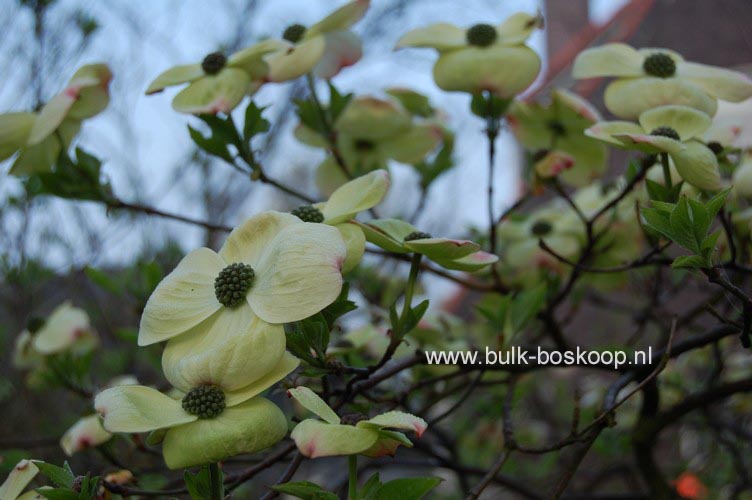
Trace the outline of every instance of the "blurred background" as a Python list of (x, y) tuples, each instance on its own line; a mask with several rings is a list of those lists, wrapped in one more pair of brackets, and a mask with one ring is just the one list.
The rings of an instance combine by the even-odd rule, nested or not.
[[(58, 92), (80, 64), (107, 62), (114, 72), (111, 104), (105, 112), (86, 123), (78, 142), (104, 161), (103, 170), (120, 198), (230, 226), (263, 209), (288, 210), (299, 203), (266, 186), (239, 180), (237, 172), (198, 151), (188, 136), (186, 125), (198, 120), (174, 112), (169, 104), (176, 90), (147, 97), (143, 92), (148, 82), (169, 66), (199, 61), (208, 53), (218, 50), (232, 51), (269, 36), (279, 36), (289, 23), (311, 24), (343, 3), (338, 0), (111, 0), (0, 0), (0, 75), (0, 112), (32, 110)], [(481, 22), (496, 24), (514, 12), (542, 10), (547, 26), (529, 41), (545, 62), (541, 77), (524, 98), (541, 98), (552, 85), (573, 88), (601, 107), (602, 81), (572, 82), (568, 70), (575, 55), (588, 46), (613, 41), (675, 49), (690, 60), (752, 72), (752, 3), (746, 0), (373, 0), (368, 14), (353, 29), (363, 38), (364, 58), (333, 79), (339, 90), (381, 96), (385, 87), (404, 86), (424, 93), (445, 113), (448, 126), (456, 132), (455, 167), (433, 184), (418, 225), (431, 233), (461, 236), (485, 220), (485, 151), (482, 121), (469, 112), (469, 96), (440, 91), (432, 81), (431, 70), (436, 54), (427, 50), (392, 51), (397, 39), (407, 30), (441, 20), (465, 26)], [(102, 335), (130, 342), (142, 300), (148, 296), (153, 280), (169, 270), (187, 250), (203, 245), (218, 248), (225, 235), (161, 218), (110, 212), (95, 204), (44, 198), (27, 199), (19, 180), (0, 174), (0, 339), (4, 348), (0, 357), (0, 449), (14, 448), (31, 429), (41, 429), (36, 456), (62, 458), (55, 439), (77, 416), (59, 417), (74, 399), (49, 400), (23, 390), (23, 381), (9, 363), (15, 336), (32, 316), (45, 315), (67, 297), (91, 312)], [(260, 145), (259, 157), (269, 173), (316, 197), (313, 174), (324, 153), (295, 142), (291, 133), (297, 122), (291, 100), (308, 95), (302, 82), (265, 85), (254, 98), (273, 126)], [(524, 157), (506, 131), (498, 141), (497, 211), (512, 203), (521, 188), (517, 173)], [(380, 213), (393, 216), (412, 214), (418, 201), (418, 177), (407, 167), (395, 164), (393, 187)], [(127, 298), (106, 295), (82, 272), (89, 264), (132, 283), (134, 292)], [(114, 352), (98, 365), (112, 375), (134, 368), (130, 354)], [(442, 280), (426, 282), (438, 298), (451, 300), (455, 289)], [(0, 478), (14, 462), (7, 454), (0, 463)], [(736, 117), (737, 108), (720, 112)], [(136, 263), (135, 271), (123, 270)]]

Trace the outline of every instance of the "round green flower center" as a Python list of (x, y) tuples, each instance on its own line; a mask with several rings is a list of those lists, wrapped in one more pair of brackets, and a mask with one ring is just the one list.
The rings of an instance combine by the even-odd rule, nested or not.
[(340, 424), (344, 425), (348, 425), (355, 426), (358, 422), (363, 421), (368, 419), (368, 417), (362, 414), (358, 413), (353, 413), (344, 415), (340, 419)]
[(241, 263), (233, 263), (224, 268), (215, 279), (214, 286), (215, 290), (215, 294), (219, 302), (225, 306), (232, 307), (242, 303), (252, 285), (255, 277), (255, 273), (251, 266)]
[(651, 131), (650, 135), (667, 137), (678, 141), (681, 140), (679, 134), (673, 128), (669, 127), (662, 126), (655, 129)]
[(189, 414), (197, 416), (201, 419), (209, 419), (214, 418), (221, 414), (226, 407), (225, 396), (224, 392), (218, 387), (211, 385), (202, 385), (192, 389), (186, 394), (182, 400), (182, 407)]
[(295, 43), (299, 42), (305, 34), (307, 28), (301, 24), (292, 24), (285, 29), (282, 36), (286, 40)]
[(724, 148), (722, 144), (716, 141), (711, 141), (707, 143), (707, 147), (717, 156), (721, 154), (723, 152)]
[(544, 220), (539, 220), (532, 225), (531, 230), (532, 234), (536, 236), (544, 236), (548, 234), (552, 231), (553, 227), (550, 223)]
[(646, 73), (652, 76), (663, 78), (667, 78), (673, 76), (676, 71), (676, 63), (670, 56), (664, 53), (653, 53), (644, 60), (643, 68)]
[(323, 213), (318, 209), (310, 205), (305, 205), (297, 208), (291, 211), (291, 214), (296, 216), (300, 219), (305, 222), (318, 223), (322, 223), (324, 219)]
[(466, 33), (466, 39), (469, 44), (482, 47), (488, 46), (494, 43), (497, 38), (497, 32), (494, 26), (482, 23), (481, 24), (477, 24), (469, 28)]
[(223, 69), (227, 62), (226, 56), (220, 52), (215, 52), (206, 56), (203, 60), (201, 64), (203, 71), (208, 75), (212, 75), (216, 74)]
[(547, 123), (547, 127), (555, 136), (561, 136), (565, 135), (566, 131), (565, 127), (560, 121), (556, 120), (551, 120)]
[(415, 232), (408, 234), (404, 239), (405, 242), (422, 239), (428, 239), (433, 237), (428, 233), (419, 231), (415, 231)]
[(357, 151), (364, 152), (368, 152), (374, 149), (375, 145), (372, 141), (361, 139), (356, 140), (354, 146)]

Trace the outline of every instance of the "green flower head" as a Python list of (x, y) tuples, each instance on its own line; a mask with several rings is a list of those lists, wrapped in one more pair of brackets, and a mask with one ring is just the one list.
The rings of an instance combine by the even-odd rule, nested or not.
[(211, 114), (231, 112), (242, 100), (244, 96), (254, 94), (268, 77), (269, 67), (264, 57), (275, 51), (284, 50), (285, 44), (281, 41), (269, 39), (234, 53), (228, 57), (219, 52), (210, 53), (199, 63), (176, 66), (167, 70), (156, 77), (147, 88), (146, 95), (162, 92), (167, 87), (188, 84), (172, 101), (173, 108), (178, 112), (194, 114), (207, 113)]
[[(255, 379), (225, 372), (222, 362), (232, 361), (233, 354), (229, 351), (239, 346), (240, 342), (222, 342), (215, 339), (211, 349), (205, 349), (200, 352), (184, 353), (177, 359), (163, 359), (164, 370), (184, 381), (197, 376), (212, 382), (196, 384), (177, 400), (149, 387), (134, 385), (112, 387), (98, 394), (95, 399), (95, 408), (103, 420), (104, 430), (115, 433), (131, 433), (154, 432), (152, 442), (162, 440), (165, 462), (172, 470), (219, 461), (238, 454), (253, 453), (272, 446), (287, 434), (287, 421), (279, 407), (258, 395), (297, 368), (299, 360), (286, 353), (276, 366)], [(213, 358), (206, 366), (213, 364), (214, 378), (209, 378), (213, 368), (196, 369), (197, 363), (190, 357)]]
[(707, 65), (685, 61), (679, 53), (666, 49), (647, 48), (637, 50), (625, 44), (612, 43), (586, 50), (578, 55), (573, 65), (573, 77), (578, 78), (613, 77), (618, 78), (607, 87), (604, 98), (606, 107), (615, 115), (621, 118), (636, 119), (645, 111), (662, 105), (678, 105), (692, 107), (713, 117), (717, 109), (717, 100), (740, 102), (752, 97), (752, 80), (742, 73)]
[(18, 153), (10, 171), (10, 175), (23, 176), (51, 170), (61, 152), (66, 151), (79, 131), (83, 120), (93, 117), (105, 109), (109, 102), (109, 84), (112, 79), (112, 73), (106, 64), (92, 64), (83, 66), (76, 71), (69, 81), (65, 89), (54, 97), (37, 113), (9, 113), (0, 115), (0, 162)]
[(518, 141), (525, 147), (533, 151), (545, 150), (548, 154), (537, 160), (547, 160), (536, 167), (536, 172), (544, 178), (556, 175), (568, 184), (578, 186), (587, 185), (603, 173), (607, 165), (607, 147), (597, 141), (584, 135), (583, 131), (601, 119), (599, 113), (586, 101), (577, 95), (561, 89), (555, 89), (551, 95), (551, 101), (546, 105), (521, 101), (515, 101), (510, 108), (507, 119), (511, 129)]
[(475, 94), (488, 91), (500, 98), (510, 98), (520, 93), (533, 83), (540, 71), (541, 63), (539, 56), (524, 43), (536, 29), (543, 27), (543, 17), (539, 14), (516, 13), (498, 26), (483, 23), (464, 29), (448, 23), (440, 23), (410, 31), (398, 41), (397, 48), (408, 47), (428, 47), (436, 49), (440, 54), (433, 70), (434, 80), (439, 87), (448, 91), (460, 91)]
[(720, 175), (716, 155), (699, 138), (707, 131), (711, 124), (711, 118), (704, 113), (688, 106), (668, 105), (645, 111), (639, 115), (639, 123), (622, 121), (600, 122), (586, 130), (587, 135), (619, 148), (637, 150), (651, 154), (660, 153), (667, 153), (681, 178), (690, 184), (704, 190), (716, 190), (720, 188)]
[(362, 57), (362, 48), (360, 39), (348, 29), (363, 17), (370, 5), (370, 0), (354, 0), (341, 7), (322, 20), (309, 27), (298, 24), (293, 24), (284, 29), (283, 38), (287, 43), (283, 49), (269, 55), (267, 59), (270, 67), (268, 79), (274, 82), (280, 82), (294, 79), (308, 73), (318, 78), (331, 79), (342, 69), (356, 63)]
[(342, 284), (341, 269), (346, 256), (346, 247), (340, 234), (335, 228), (320, 224), (304, 223), (294, 215), (270, 211), (250, 218), (231, 233), (218, 254), (207, 248), (197, 249), (187, 255), (157, 287), (148, 301), (142, 315), (138, 340), (140, 346), (184, 336), (190, 339), (198, 338), (210, 326), (245, 329), (242, 325), (257, 324), (259, 329), (284, 338), (282, 323), (300, 320), (318, 312), (331, 303), (339, 295)]
[(363, 223), (359, 223), (368, 241), (387, 251), (401, 254), (413, 252), (424, 255), (446, 269), (472, 272), (481, 270), (494, 263), (498, 260), (497, 256), (480, 250), (480, 246), (472, 241), (433, 237), (429, 233), (422, 232), (407, 222), (395, 219), (379, 219)]

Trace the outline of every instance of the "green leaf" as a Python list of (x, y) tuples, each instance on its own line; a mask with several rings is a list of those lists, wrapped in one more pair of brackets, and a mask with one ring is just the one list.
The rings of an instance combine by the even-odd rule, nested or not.
[(431, 477), (416, 477), (412, 478), (402, 478), (390, 481), (384, 484), (368, 496), (363, 498), (366, 500), (418, 500), (424, 497), (430, 491), (436, 487), (442, 480), (441, 478)]
[(353, 95), (352, 93), (342, 95), (331, 82), (328, 82), (330, 92), (329, 115), (333, 124), (352, 99)]
[[(40, 472), (48, 478), (51, 482), (57, 486), (68, 488), (71, 488), (73, 482), (76, 476), (71, 472), (69, 468), (62, 468), (55, 465), (43, 462), (33, 462), (39, 468)], [(68, 465), (66, 461), (66, 466)]]
[(687, 249), (695, 253), (700, 253), (700, 243), (695, 234), (695, 228), (694, 215), (691, 207), (686, 197), (681, 197), (680, 201), (670, 215), (671, 232), (672, 240)]
[[(200, 471), (194, 474), (187, 470), (184, 472), (184, 479), (191, 498), (195, 500), (205, 500), (212, 497), (212, 490), (210, 470), (210, 466), (207, 465), (202, 467)], [(218, 480), (224, 491), (223, 478), (222, 470), (218, 468), (219, 472), (219, 476)], [(223, 490), (222, 497), (224, 494)]]
[(245, 113), (243, 133), (243, 140), (247, 145), (255, 135), (267, 132), (270, 127), (270, 122), (261, 115), (266, 108), (259, 108), (252, 100), (246, 109)]
[(680, 256), (675, 259), (672, 264), (672, 268), (703, 268), (708, 267), (707, 259), (702, 256), (698, 255), (691, 255), (687, 256)]
[(349, 290), (349, 283), (344, 282), (340, 294), (334, 302), (321, 311), (321, 313), (325, 318), (329, 328), (331, 330), (334, 326), (335, 321), (344, 315), (358, 308), (355, 302), (348, 300)]
[(532, 289), (520, 292), (511, 302), (511, 316), (512, 334), (517, 333), (524, 329), (538, 313), (544, 304), (546, 297), (547, 287), (545, 283), (541, 283)]
[(54, 171), (38, 173), (30, 176), (25, 180), (25, 188), (28, 196), (51, 195), (69, 199), (87, 200), (105, 202), (112, 200), (112, 190), (109, 184), (101, 180), (101, 161), (77, 147), (75, 161), (64, 152), (59, 155)]
[(654, 208), (642, 208), (641, 213), (645, 221), (646, 226), (667, 238), (673, 241), (673, 233), (669, 218), (669, 214)]
[(367, 498), (374, 493), (380, 488), (382, 484), (380, 480), (380, 474), (377, 472), (370, 477), (362, 487), (359, 492), (360, 498)]
[(302, 481), (298, 482), (291, 482), (272, 486), (271, 488), (278, 492), (287, 494), (305, 500), (338, 500), (337, 495), (324, 489), (317, 484), (307, 481)]
[(43, 489), (39, 489), (35, 490), (38, 494), (50, 500), (79, 500), (80, 498), (79, 493), (73, 491), (72, 489), (66, 488)]
[(230, 163), (232, 162), (232, 157), (227, 147), (227, 143), (221, 139), (214, 135), (205, 138), (199, 131), (188, 125), (189, 133), (191, 138), (198, 147), (209, 154), (219, 157)]
[(86, 266), (83, 271), (90, 280), (102, 288), (115, 295), (122, 295), (123, 290), (119, 283), (114, 280), (104, 272), (95, 268), (88, 266)]
[(301, 122), (306, 126), (324, 136), (328, 133), (327, 127), (322, 118), (322, 115), (316, 104), (311, 100), (295, 100), (296, 112)]
[(717, 194), (707, 202), (705, 206), (711, 218), (715, 218), (715, 217), (724, 205), (727, 196), (731, 190), (730, 187), (722, 191)]

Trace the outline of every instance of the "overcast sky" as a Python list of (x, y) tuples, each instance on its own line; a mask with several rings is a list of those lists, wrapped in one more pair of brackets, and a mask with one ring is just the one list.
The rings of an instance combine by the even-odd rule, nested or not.
[[(175, 168), (183, 163), (192, 146), (185, 127), (196, 119), (173, 112), (169, 104), (177, 89), (148, 97), (142, 93), (151, 78), (172, 65), (196, 62), (240, 31), (248, 44), (254, 39), (279, 35), (287, 25), (296, 22), (309, 25), (344, 2), (327, 0), (259, 0), (252, 16), (241, 16), (240, 1), (170, 0), (116, 0), (105, 2), (86, 0), (59, 0), (47, 18), (51, 26), (79, 8), (92, 14), (101, 26), (82, 55), (53, 80), (46, 80), (46, 97), (60, 89), (79, 64), (102, 61), (110, 63), (115, 74), (111, 108), (94, 119), (87, 121), (79, 143), (105, 160), (105, 171), (121, 198), (143, 200), (162, 209), (204, 218), (201, 209), (175, 187)], [(411, 0), (403, 14), (382, 26), (373, 23), (392, 2), (388, 0), (373, 0), (371, 9), (354, 30), (369, 35), (361, 62), (343, 71), (333, 81), (341, 90), (381, 96), (384, 88), (392, 86), (409, 87), (429, 95), (434, 104), (445, 111), (449, 126), (457, 131), (456, 168), (435, 183), (428, 205), (431, 210), (420, 220), (423, 230), (455, 236), (473, 224), (486, 224), (485, 196), (486, 156), (482, 121), (468, 113), (468, 95), (442, 92), (432, 81), (431, 69), (436, 57), (434, 51), (413, 49), (393, 52), (392, 47), (404, 31), (440, 21), (466, 26), (480, 22), (497, 23), (517, 11), (533, 12), (542, 6), (535, 0)], [(161, 220), (150, 221), (146, 233), (134, 231), (131, 222), (111, 220), (99, 207), (83, 206), (80, 211), (111, 243), (96, 255), (47, 255), (52, 262), (82, 264), (94, 257), (99, 263), (125, 260), (168, 235), (177, 238), (185, 250), (199, 245), (201, 232), (189, 226)], [(265, 168), (274, 176), (283, 179), (288, 172), (311, 172), (324, 153), (296, 143), (291, 137), (291, 122)], [(23, 42), (33, 29), (28, 10), (20, 10), (14, 0), (0, 0), (0, 21), (4, 28), (5, 67), (18, 51), (28, 50)], [(497, 209), (512, 200), (519, 186), (516, 180), (517, 149), (510, 137), (504, 133), (498, 141)], [(0, 111), (25, 111), (32, 103), (24, 71), (14, 62), (0, 91)], [(382, 212), (395, 213), (414, 198), (415, 179), (407, 167), (393, 166), (394, 186)], [(54, 203), (39, 224), (54, 222), (54, 226), (73, 247), (82, 237), (76, 223), (70, 220), (61, 204)], [(258, 211), (275, 207), (264, 189), (235, 208), (228, 223), (233, 224)], [(269, 114), (275, 115), (289, 84), (268, 84), (254, 98), (259, 105), (270, 107)], [(591, 1), (592, 16), (597, 22), (607, 19), (624, 1)], [(529, 42), (545, 61), (545, 33), (536, 33)], [(19, 181), (5, 178), (0, 186), (2, 196), (19, 192)], [(146, 179), (145, 192), (133, 192), (140, 180)], [(122, 122), (130, 125), (128, 134), (123, 132)]]

